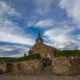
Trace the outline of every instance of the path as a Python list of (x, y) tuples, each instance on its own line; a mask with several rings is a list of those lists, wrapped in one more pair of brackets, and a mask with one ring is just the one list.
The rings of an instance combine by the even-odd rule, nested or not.
[(52, 69), (52, 67), (50, 66), (45, 66), (42, 70), (40, 74), (41, 75), (52, 75), (53, 74)]
[(75, 77), (69, 76), (61, 76), (47, 75), (29, 75), (21, 76), (23, 75), (13, 76), (9, 74), (5, 75), (7, 74), (0, 74), (0, 80), (80, 80), (80, 75), (78, 76), (73, 76)]

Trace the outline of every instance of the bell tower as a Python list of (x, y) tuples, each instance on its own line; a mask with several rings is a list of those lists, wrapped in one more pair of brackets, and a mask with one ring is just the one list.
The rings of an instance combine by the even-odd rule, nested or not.
[(42, 43), (43, 45), (43, 38), (42, 40), (41, 36), (39, 32), (37, 38), (35, 41), (37, 43)]

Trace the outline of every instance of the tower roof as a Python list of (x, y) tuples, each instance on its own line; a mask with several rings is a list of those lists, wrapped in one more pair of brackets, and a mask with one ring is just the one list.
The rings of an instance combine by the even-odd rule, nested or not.
[(39, 32), (38, 35), (37, 39), (41, 39), (41, 36)]
[(43, 38), (42, 40), (41, 36), (39, 32), (36, 40), (36, 42), (40, 43), (43, 43)]

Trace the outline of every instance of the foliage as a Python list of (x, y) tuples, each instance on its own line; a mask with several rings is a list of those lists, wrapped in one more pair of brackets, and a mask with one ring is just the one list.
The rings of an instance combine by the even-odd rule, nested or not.
[(12, 58), (4, 57), (0, 57), (0, 61), (11, 62), (12, 62), (17, 58)]
[(80, 56), (80, 50), (64, 50), (62, 51), (55, 51), (54, 53), (54, 57), (65, 56)]
[(23, 61), (36, 59), (40, 59), (40, 54), (32, 54), (27, 56), (21, 57), (16, 59), (15, 62)]

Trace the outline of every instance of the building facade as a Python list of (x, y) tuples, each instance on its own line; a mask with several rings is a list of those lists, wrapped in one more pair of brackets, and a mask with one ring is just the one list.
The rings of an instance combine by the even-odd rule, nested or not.
[(35, 39), (35, 43), (30, 50), (30, 54), (32, 51), (32, 54), (40, 54), (41, 56), (41, 57), (45, 58), (46, 57), (50, 58), (53, 57), (55, 49), (56, 51), (57, 49), (51, 46), (44, 44), (44, 42), (42, 38), (41, 37), (40, 33), (39, 33), (36, 40)]

